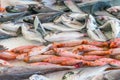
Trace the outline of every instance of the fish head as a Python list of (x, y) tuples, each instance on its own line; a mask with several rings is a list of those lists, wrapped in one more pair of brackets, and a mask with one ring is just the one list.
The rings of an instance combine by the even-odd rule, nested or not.
[(95, 19), (92, 15), (88, 15), (87, 24), (87, 29), (94, 30), (97, 28), (97, 24)]

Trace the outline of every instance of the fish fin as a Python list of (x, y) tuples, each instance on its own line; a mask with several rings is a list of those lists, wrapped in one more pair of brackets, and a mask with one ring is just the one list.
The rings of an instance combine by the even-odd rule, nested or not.
[(47, 33), (43, 26), (42, 26), (40, 21), (38, 17), (36, 16), (34, 21), (34, 25), (35, 31), (37, 31), (41, 33), (42, 36), (43, 34), (43, 37), (46, 33), (47, 35)]

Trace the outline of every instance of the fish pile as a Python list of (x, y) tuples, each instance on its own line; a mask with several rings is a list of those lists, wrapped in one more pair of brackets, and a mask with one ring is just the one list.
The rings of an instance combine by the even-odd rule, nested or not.
[[(34, 80), (79, 80), (118, 80), (120, 71), (119, 69), (120, 65), (120, 16), (119, 12), (120, 10), (120, 6), (113, 6), (106, 1), (92, 0), (55, 0), (49, 4), (44, 3), (40, 0), (15, 0), (13, 1), (9, 0), (5, 3), (1, 0), (0, 1), (5, 4), (0, 4), (0, 43), (0, 80), (18, 80), (27, 79)], [(19, 44), (19, 47), (9, 48), (1, 44), (4, 40), (9, 41), (8, 38), (12, 40), (12, 38), (17, 40), (19, 37), (23, 37), (25, 41), (22, 43)], [(38, 44), (33, 45), (33, 43), (30, 44), (29, 40), (30, 41), (38, 42)], [(21, 46), (25, 42), (29, 42), (26, 44), (28, 45)], [(62, 6), (59, 10), (56, 6)], [(11, 42), (11, 46), (15, 46), (12, 44)], [(18, 62), (20, 64), (15, 64)], [(14, 43), (18, 43), (16, 41)], [(111, 75), (113, 75), (112, 77), (111, 79)], [(60, 71), (65, 70), (67, 71)], [(54, 72), (59, 71), (61, 72)]]
[(3, 48), (1, 48), (0, 57), (1, 59), (6, 60), (16, 60), (23, 61), (27, 63), (35, 63), (44, 62), (58, 65), (65, 66), (69, 66), (77, 68), (85, 66), (102, 66), (108, 64), (110, 64), (116, 66), (120, 66), (120, 59), (119, 55), (120, 51), (120, 38), (117, 38), (108, 42), (100, 42), (96, 41), (82, 40), (77, 41), (61, 42), (57, 42), (50, 44), (46, 46), (38, 46), (32, 45), (26, 46), (22, 46), (9, 50), (7, 50)]

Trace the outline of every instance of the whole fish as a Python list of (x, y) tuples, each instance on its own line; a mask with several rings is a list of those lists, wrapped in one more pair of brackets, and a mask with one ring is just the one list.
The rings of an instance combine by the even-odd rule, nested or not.
[(43, 38), (47, 41), (52, 42), (65, 41), (70, 40), (79, 39), (86, 36), (86, 34), (78, 32), (63, 32), (59, 33), (53, 33), (49, 34)]
[(35, 18), (36, 15), (42, 23), (48, 22), (52, 22), (55, 18), (63, 14), (63, 12), (52, 12), (50, 13), (41, 13), (34, 15), (27, 16), (21, 19), (21, 20), (26, 22), (33, 23), (33, 22)]
[(107, 65), (106, 66), (94, 67), (82, 68), (70, 70), (64, 71), (62, 71), (51, 73), (44, 75), (46, 77), (51, 80), (57, 80), (55, 79), (60, 80), (85, 80), (89, 77), (91, 77), (99, 74), (103, 72), (108, 68), (110, 67)]
[(33, 13), (42, 13), (53, 12), (57, 12), (57, 10), (54, 10), (48, 7), (40, 5), (32, 4), (28, 5), (24, 5), (20, 6), (22, 5), (12, 6), (7, 6), (6, 9), (7, 12), (14, 13), (18, 12), (29, 11)]
[(100, 31), (100, 28), (99, 30), (96, 22), (96, 21), (92, 15), (89, 15), (88, 18), (87, 22), (86, 25), (87, 23), (86, 29), (87, 27), (87, 32), (90, 38), (94, 40), (101, 41), (106, 41), (107, 39), (104, 34)]
[(77, 20), (82, 21), (80, 20), (85, 20), (88, 15), (88, 14), (75, 13), (70, 13), (69, 16), (70, 17)]
[(19, 35), (15, 32), (7, 31), (3, 29), (0, 29), (0, 39), (6, 39), (11, 37), (15, 37)]
[(0, 15), (0, 22), (12, 21), (16, 21), (22, 17), (23, 17), (30, 14), (30, 12), (26, 11), (25, 12), (15, 13), (8, 13)]
[(23, 5), (35, 4), (40, 5), (40, 3), (35, 1), (27, 0), (15, 0), (13, 1), (9, 0), (5, 2), (4, 0), (1, 0), (1, 7), (4, 8), (8, 6)]
[(53, 31), (80, 31), (81, 29), (82, 28), (78, 29), (70, 28), (62, 24), (58, 23), (57, 24), (53, 23), (43, 23), (42, 25), (45, 29)]
[(42, 63), (42, 62), (38, 64), (28, 64), (27, 66), (27, 64), (23, 66), (19, 66), (7, 67), (2, 68), (4, 67), (0, 67), (0, 73), (1, 71), (0, 78), (2, 80), (19, 80), (26, 79), (32, 75), (35, 74), (43, 74), (55, 71), (63, 70), (67, 70), (75, 68), (71, 66), (65, 66), (55, 65), (46, 63)]
[(65, 0), (64, 3), (72, 12), (76, 12), (83, 13), (85, 12), (81, 11), (79, 7), (71, 0)]
[(0, 23), (0, 28), (6, 30), (6, 31), (17, 32), (21, 26), (21, 23), (17, 23), (9, 22), (5, 22), (1, 24)]
[(76, 29), (80, 29), (78, 30), (85, 28), (85, 25), (84, 25), (75, 19), (67, 16), (67, 14), (66, 16), (65, 14), (61, 16), (61, 21), (65, 26)]

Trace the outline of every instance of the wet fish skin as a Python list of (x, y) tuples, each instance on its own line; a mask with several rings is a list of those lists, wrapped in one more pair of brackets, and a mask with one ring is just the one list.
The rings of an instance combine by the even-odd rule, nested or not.
[(52, 22), (55, 18), (63, 14), (63, 12), (52, 12), (50, 13), (41, 13), (34, 15), (27, 16), (23, 18), (22, 17), (22, 21), (29, 22), (29, 23), (33, 23), (33, 22), (35, 18), (35, 16), (39, 16), (38, 17), (42, 24), (43, 23)]
[(43, 43), (41, 42), (45, 42), (45, 41), (42, 37), (42, 36), (38, 31), (37, 33), (34, 29), (32, 30), (29, 29), (30, 26), (28, 24), (24, 24), (23, 22), (22, 29), (22, 33), (24, 38), (31, 41), (37, 41)]
[(86, 25), (87, 23), (86, 29), (87, 27), (87, 32), (90, 38), (94, 40), (101, 41), (106, 41), (107, 39), (105, 36), (98, 27), (95, 19), (92, 15), (89, 15), (87, 21)]
[[(4, 67), (0, 72), (1, 72), (0, 77), (1, 80), (20, 80), (25, 79), (34, 74), (43, 74), (56, 71), (63, 70), (68, 70), (74, 68), (72, 67), (62, 66), (56, 65), (52, 65), (48, 64), (46, 65), (42, 64), (40, 65), (34, 65), (30, 66), (32, 65), (19, 66), (15, 67), (16, 66), (11, 67), (7, 68), (9, 67)], [(49, 65), (49, 69), (48, 67)]]
[[(27, 12), (14, 13), (8, 13), (1, 15), (0, 16), (0, 22), (2, 22), (13, 21), (19, 19), (24, 16), (27, 15), (31, 14), (30, 13), (26, 11)], [(15, 17), (16, 17), (16, 18), (15, 19)]]
[[(55, 79), (59, 80), (63, 80), (61, 79), (66, 80), (87, 80), (88, 77), (92, 77), (99, 74), (103, 72), (108, 68), (110, 67), (107, 65), (106, 66), (94, 67), (83, 68), (75, 69), (66, 71), (52, 72), (54, 73), (45, 74), (44, 76), (51, 80), (57, 80)], [(73, 74), (66, 76), (64, 75), (69, 73), (70, 72), (74, 73)], [(67, 78), (65, 79), (63, 79), (64, 76)]]
[(52, 35), (52, 33), (45, 36), (44, 39), (50, 42), (54, 42), (65, 41), (70, 40), (79, 39), (87, 35), (83, 34), (85, 33), (75, 32), (62, 32), (60, 33), (56, 33), (58, 34), (53, 33)]

